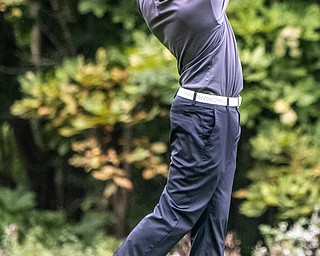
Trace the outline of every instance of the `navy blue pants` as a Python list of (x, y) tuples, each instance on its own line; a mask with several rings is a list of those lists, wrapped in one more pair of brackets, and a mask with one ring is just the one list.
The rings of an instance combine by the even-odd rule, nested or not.
[(192, 246), (190, 255), (203, 256), (224, 256), (224, 241), (226, 233), (234, 175), (236, 164), (237, 145), (240, 136), (239, 113), (237, 108), (201, 103), (176, 96), (172, 105), (170, 115), (171, 131), (170, 138), (172, 150), (168, 181), (158, 203), (151, 214), (147, 215), (133, 230), (115, 253), (116, 256), (165, 256), (184, 235), (191, 231), (191, 238)]

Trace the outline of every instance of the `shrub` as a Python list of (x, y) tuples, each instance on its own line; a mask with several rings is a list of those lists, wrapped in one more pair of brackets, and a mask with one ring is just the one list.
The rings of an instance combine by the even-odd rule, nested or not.
[(0, 256), (35, 256), (33, 255), (42, 256), (71, 256), (69, 255), (78, 256), (112, 256), (114, 251), (119, 245), (119, 241), (112, 237), (109, 237), (102, 234), (97, 234), (92, 238), (92, 242), (90, 245), (86, 245), (76, 236), (66, 229), (62, 229), (59, 236), (57, 236), (55, 241), (45, 243), (39, 238), (39, 234), (43, 234), (43, 228), (39, 226), (30, 229), (22, 240), (19, 239), (18, 230), (18, 225), (12, 224), (5, 228), (4, 234), (0, 243)]
[(279, 255), (302, 256), (320, 256), (320, 213), (319, 208), (311, 217), (310, 219), (304, 218), (299, 219), (298, 221), (291, 226), (286, 222), (281, 222), (276, 229), (266, 225), (260, 225), (260, 230), (265, 240), (265, 245), (258, 244), (255, 249), (253, 256), (275, 256)]

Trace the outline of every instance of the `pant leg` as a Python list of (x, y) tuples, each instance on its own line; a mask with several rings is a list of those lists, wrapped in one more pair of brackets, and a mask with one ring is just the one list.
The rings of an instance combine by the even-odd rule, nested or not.
[(143, 219), (129, 235), (126, 240), (114, 254), (118, 256), (143, 256), (147, 255), (158, 256), (165, 256), (172, 248), (184, 235), (190, 231), (208, 206), (215, 190), (225, 170), (225, 166), (224, 161), (222, 161), (220, 149), (225, 147), (226, 141), (225, 134), (229, 131), (226, 126), (227, 121), (226, 108), (224, 107), (200, 103), (191, 104), (190, 101), (177, 97), (172, 105), (171, 114), (171, 144), (172, 148), (170, 168), (167, 184), (154, 211)]
[(199, 221), (198, 225), (193, 228), (191, 232), (192, 245), (191, 249), (190, 256), (199, 256), (224, 255), (224, 250), (225, 246), (224, 244), (227, 228), (231, 197), (232, 190), (233, 172), (228, 173), (220, 181), (216, 190), (209, 203), (208, 207)]
[(221, 152), (225, 162), (225, 170), (210, 201), (206, 210), (193, 228), (191, 232), (192, 249), (191, 250), (190, 256), (194, 256), (199, 255), (203, 256), (220, 255), (224, 255), (224, 243), (227, 230), (228, 218), (230, 207), (232, 188), (236, 166), (237, 145), (240, 135), (240, 126), (238, 125), (236, 120), (231, 120), (234, 118), (238, 118), (237, 114), (232, 114), (227, 118), (230, 118), (227, 127), (229, 127), (226, 141), (227, 143), (225, 148), (222, 149), (226, 152), (224, 154)]

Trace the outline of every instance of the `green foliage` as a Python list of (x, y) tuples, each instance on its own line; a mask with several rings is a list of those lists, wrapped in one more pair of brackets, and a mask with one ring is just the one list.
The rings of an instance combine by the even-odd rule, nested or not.
[(12, 190), (4, 187), (0, 187), (0, 234), (3, 229), (13, 223), (15, 223), (19, 225), (24, 226), (26, 220), (26, 216), (31, 213), (35, 206), (35, 197), (33, 193), (26, 191), (22, 189)]
[[(178, 86), (178, 76), (173, 58), (154, 37), (145, 35), (146, 26), (139, 28), (143, 21), (136, 10), (134, 1), (56, 1), (6, 1), (6, 19), (12, 24), (19, 49), (15, 54), (29, 70), (31, 56), (30, 49), (34, 42), (31, 34), (32, 28), (39, 24), (43, 44), (41, 48), (42, 62), (38, 72), (28, 72), (20, 78), (23, 94), (21, 100), (16, 102), (12, 108), (13, 114), (30, 120), (39, 145), (45, 151), (57, 152), (61, 156), (71, 157), (70, 163), (85, 170), (108, 185), (104, 191), (104, 196), (109, 197), (120, 186), (130, 189), (134, 186), (129, 179), (131, 170), (140, 170), (146, 180), (159, 174), (165, 175), (167, 168), (165, 161), (167, 147), (163, 142), (167, 139), (169, 105)], [(250, 150), (239, 153), (240, 157), (248, 153), (253, 165), (247, 174), (252, 183), (248, 188), (238, 191), (237, 196), (246, 199), (241, 208), (242, 213), (256, 218), (268, 212), (275, 221), (286, 218), (295, 219), (310, 215), (314, 205), (320, 197), (319, 187), (320, 165), (319, 161), (320, 133), (319, 111), (320, 105), (319, 74), (320, 70), (319, 27), (320, 14), (319, 5), (316, 1), (232, 0), (228, 8), (228, 13), (238, 41), (240, 57), (242, 61), (245, 85), (241, 110), (244, 129), (243, 141)], [(9, 171), (14, 180), (20, 183), (21, 165), (11, 152), (15, 152), (10, 129), (3, 125), (0, 147), (0, 169)], [(87, 241), (84, 233), (92, 234), (115, 217), (111, 214), (102, 219), (103, 212), (90, 212), (92, 206), (87, 199), (82, 203), (86, 213), (75, 234)], [(38, 243), (38, 236), (17, 247), (21, 252), (33, 243), (39, 248), (39, 255), (44, 252), (49, 254), (48, 248)], [(62, 216), (49, 217), (50, 213), (45, 219), (40, 221), (49, 228), (52, 222), (65, 223)], [(70, 244), (63, 244), (68, 248), (56, 247), (57, 251), (69, 250), (69, 255), (82, 255)], [(34, 3), (39, 4), (39, 14), (33, 13)], [(79, 52), (84, 55), (73, 58), (68, 57)], [(96, 48), (107, 45), (108, 52)], [(244, 166), (239, 166), (241, 172), (247, 171)], [(93, 256), (101, 253), (93, 249)], [(96, 55), (95, 61), (87, 60), (94, 57), (94, 51)], [(109, 46), (117, 44), (117, 49)], [(152, 183), (154, 187), (161, 185)]]
[(258, 243), (252, 256), (265, 256), (288, 255), (296, 256), (301, 255), (309, 255), (320, 256), (320, 250), (319, 246), (320, 242), (320, 219), (319, 212), (315, 211), (312, 215), (310, 219), (300, 218), (292, 227), (286, 222), (281, 222), (277, 228), (272, 228), (266, 225), (261, 225), (260, 229), (265, 241), (265, 246)]
[(30, 229), (23, 239), (20, 239), (17, 230), (17, 226), (13, 225), (7, 227), (6, 231), (2, 238), (0, 245), (0, 256), (32, 256), (36, 255), (43, 256), (68, 256), (72, 255), (79, 256), (98, 256), (103, 255), (112, 256), (114, 251), (119, 245), (120, 241), (116, 240), (115, 238), (96, 233), (91, 239), (91, 244), (87, 245), (69, 231), (64, 229), (60, 231), (59, 236), (54, 239), (52, 243), (43, 243), (43, 240), (39, 240), (39, 237), (44, 234), (44, 230), (39, 226)]
[(85, 214), (79, 223), (74, 224), (68, 223), (65, 212), (61, 211), (45, 211), (35, 209), (35, 197), (34, 193), (21, 189), (11, 190), (0, 186), (0, 256), (39, 255), (56, 255), (60, 252), (64, 255), (100, 255), (103, 251), (110, 254), (118, 246), (119, 242), (114, 239), (103, 236), (106, 224), (111, 222), (109, 215), (105, 212), (89, 209), (84, 209)]
[(66, 216), (64, 212), (60, 211), (39, 211), (35, 209), (36, 206), (35, 195), (34, 193), (22, 188), (13, 189), (9, 189), (4, 187), (0, 187), (0, 236), (3, 232), (5, 233), (7, 228), (10, 227), (15, 229), (18, 228), (21, 235), (23, 234), (32, 227), (41, 226), (43, 230), (47, 230), (39, 237), (43, 242), (47, 242), (50, 235), (54, 236), (59, 230), (65, 227), (66, 221)]
[[(243, 92), (244, 103), (242, 107), (242, 123), (252, 129), (263, 116), (260, 115), (265, 109), (272, 110), (274, 104), (278, 99), (283, 99), (291, 105), (304, 106), (314, 104), (306, 109), (299, 109), (299, 111), (313, 111), (313, 106), (317, 107), (316, 102), (319, 102), (319, 90), (316, 90), (318, 84), (315, 75), (316, 70), (319, 70), (319, 58), (315, 57), (320, 55), (317, 45), (319, 41), (319, 35), (317, 31), (319, 28), (319, 23), (315, 21), (320, 19), (319, 5), (315, 4), (308, 4), (301, 8), (286, 2), (275, 2), (268, 8), (263, 3), (266, 1), (261, 0), (259, 1), (232, 1), (229, 8), (230, 19), (235, 31), (237, 37), (240, 50), (240, 57), (242, 61), (245, 84), (245, 89)], [(310, 113), (304, 113), (300, 118), (304, 118)], [(313, 54), (309, 54), (311, 49)]]
[(137, 12), (133, 12), (133, 10), (136, 10), (136, 5), (134, 1), (129, 2), (124, 0), (117, 1), (117, 3), (113, 4), (107, 1), (101, 0), (96, 0), (92, 1), (86, 0), (80, 0), (78, 4), (78, 9), (79, 13), (84, 14), (92, 12), (97, 18), (101, 18), (105, 15), (109, 15), (112, 17), (112, 21), (116, 24), (122, 24), (126, 30), (132, 31), (135, 27), (137, 23)]
[(78, 9), (80, 13), (84, 14), (85, 13), (92, 12), (99, 18), (100, 18), (104, 15), (108, 8), (107, 2), (102, 0), (96, 0), (92, 1), (86, 0), (81, 0), (78, 5)]
[[(89, 130), (100, 129), (102, 133), (107, 133), (107, 130), (113, 130), (113, 126), (117, 123), (133, 123), (145, 118), (147, 115), (141, 115), (139, 111), (133, 114), (133, 110), (137, 102), (138, 98), (135, 93), (130, 93), (127, 83), (128, 74), (125, 69), (117, 67), (113, 67), (108, 63), (106, 51), (102, 49), (98, 49), (94, 63), (86, 63), (82, 56), (72, 59), (65, 60), (62, 66), (55, 68), (55, 70), (46, 74), (37, 74), (29, 72), (20, 79), (22, 92), (24, 96), (21, 100), (15, 102), (12, 108), (12, 113), (17, 116), (28, 119), (36, 120), (43, 123), (44, 128), (40, 136), (45, 148), (56, 150), (62, 156), (71, 153), (71, 143), (74, 141), (73, 149), (80, 154), (88, 151), (95, 152), (88, 157), (86, 156), (80, 161), (81, 156), (75, 159), (76, 161), (71, 160), (70, 163), (78, 167), (83, 167), (88, 171), (93, 170), (97, 170), (104, 167), (103, 153), (99, 143), (93, 144), (87, 143), (83, 146), (79, 147), (75, 141), (79, 138), (86, 138)], [(115, 174), (119, 173), (118, 177), (113, 179), (120, 185), (124, 186), (124, 180), (128, 183), (124, 174), (117, 165), (113, 170), (117, 172), (106, 179), (112, 179)], [(94, 136), (93, 140), (98, 140)]]
[(168, 50), (164, 48), (154, 36), (147, 36), (141, 32), (135, 32), (133, 36), (135, 43), (135, 47), (127, 50), (131, 75), (129, 79), (130, 84), (132, 84), (139, 95), (144, 96), (152, 96), (156, 103), (170, 105), (173, 99), (173, 97), (178, 87), (178, 74), (176, 66), (176, 62), (174, 58)]
[[(129, 176), (122, 167), (123, 164), (133, 164), (139, 161), (138, 168), (145, 168), (144, 177), (151, 178), (158, 174), (167, 174), (167, 165), (163, 164), (161, 154), (165, 153), (167, 147), (163, 144), (159, 153), (160, 142), (152, 144), (148, 139), (138, 139), (133, 142), (129, 149), (120, 154), (114, 147), (109, 147), (100, 142), (112, 140), (115, 125), (123, 124), (131, 127), (143, 121), (151, 121), (158, 115), (168, 115), (167, 107), (171, 102), (177, 82), (177, 75), (169, 72), (175, 62), (172, 57), (154, 38), (152, 40), (140, 33), (135, 34), (137, 47), (128, 49), (127, 53), (128, 59), (127, 68), (112, 65), (108, 61), (106, 51), (102, 49), (97, 50), (95, 63), (85, 62), (83, 57), (65, 60), (61, 67), (56, 67), (54, 71), (44, 74), (29, 72), (20, 79), (23, 96), (21, 100), (15, 102), (11, 109), (14, 115), (28, 119), (35, 120), (44, 124), (43, 139), (44, 143), (49, 142), (46, 147), (57, 150), (61, 156), (70, 153), (71, 149), (75, 152), (69, 161), (71, 165), (84, 168), (84, 170), (91, 173), (93, 177), (99, 180), (112, 182), (107, 184), (104, 194), (107, 197), (115, 193), (118, 186), (128, 189), (132, 189), (132, 182), (125, 176)], [(114, 141), (113, 144), (121, 146), (124, 142)], [(147, 152), (145, 156), (141, 157), (140, 152)], [(160, 72), (155, 79), (154, 72)], [(138, 151), (140, 156), (136, 158)]]
[(24, 191), (20, 189), (13, 191), (7, 188), (1, 188), (0, 198), (1, 204), (1, 208), (6, 211), (10, 213), (20, 214), (23, 211), (31, 209), (34, 207), (34, 195), (31, 193), (27, 193)]
[(12, 129), (9, 124), (5, 122), (5, 123), (0, 124), (0, 177), (2, 177), (2, 183), (6, 179), (20, 185), (20, 186), (27, 187), (28, 184), (26, 174), (25, 176), (25, 171), (22, 160), (17, 147)]
[(29, 72), (20, 80), (22, 91), (25, 96), (25, 98), (15, 103), (12, 107), (12, 113), (23, 118), (34, 119), (46, 119), (48, 122), (47, 129), (56, 129), (59, 135), (66, 137), (72, 136), (90, 128), (96, 127), (100, 125), (111, 124), (118, 122), (128, 122), (132, 121), (129, 115), (135, 105), (135, 101), (130, 94), (126, 94), (125, 82), (127, 78), (127, 72), (118, 68), (107, 69), (107, 64), (106, 52), (101, 49), (97, 51), (95, 64), (89, 63), (87, 64), (82, 57), (65, 61), (62, 66), (55, 69), (54, 73), (43, 76)]
[[(288, 173), (283, 176), (277, 175), (281, 177), (275, 177), (273, 182), (270, 176), (268, 181), (260, 181), (251, 186), (246, 202), (242, 204), (241, 211), (248, 216), (255, 217), (261, 216), (266, 211), (268, 207), (278, 207), (278, 213), (277, 217), (281, 219), (297, 219), (301, 216), (305, 216), (310, 215), (315, 204), (319, 202), (319, 184), (320, 180), (319, 176), (315, 177), (310, 174), (304, 174), (296, 175)], [(264, 171), (275, 172), (275, 170), (268, 169)], [(276, 170), (282, 172), (278, 167)]]
[(318, 47), (320, 39), (319, 31), (320, 9), (319, 4), (298, 1), (294, 3), (273, 1), (266, 5), (264, 0), (257, 1), (232, 1), (229, 10), (230, 16), (239, 44), (245, 82), (245, 88), (242, 94), (244, 100), (241, 109), (243, 125), (255, 135), (249, 139), (251, 149), (250, 156), (254, 159), (253, 168), (247, 173), (253, 183), (247, 188), (234, 193), (237, 197), (246, 199), (241, 206), (241, 213), (251, 217), (258, 217), (266, 213), (269, 209), (273, 209), (278, 219), (292, 219), (296, 220), (303, 216), (309, 216), (320, 197), (319, 183), (320, 179), (319, 130), (320, 126), (319, 113), (320, 101), (319, 78), (316, 74), (320, 68), (319, 64), (320, 52)]

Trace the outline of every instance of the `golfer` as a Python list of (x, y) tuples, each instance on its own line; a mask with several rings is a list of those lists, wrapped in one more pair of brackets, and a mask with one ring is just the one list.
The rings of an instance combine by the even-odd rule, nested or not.
[(197, 256), (224, 256), (224, 243), (227, 227), (233, 181), (236, 164), (237, 145), (240, 135), (239, 115), (238, 108), (241, 102), (240, 92), (243, 86), (242, 70), (238, 55), (235, 37), (226, 15), (228, 0), (137, 0), (138, 7), (150, 30), (160, 41), (177, 59), (180, 78), (180, 87), (174, 99), (170, 113), (170, 126), (171, 159), (167, 183), (159, 200), (152, 213), (146, 216), (133, 230), (115, 253), (116, 256), (165, 256), (183, 236), (190, 232), (192, 245), (190, 255)]

